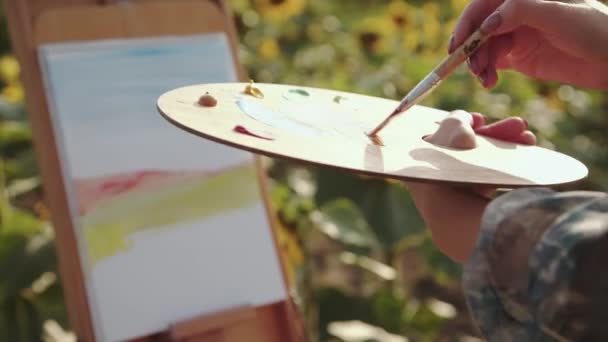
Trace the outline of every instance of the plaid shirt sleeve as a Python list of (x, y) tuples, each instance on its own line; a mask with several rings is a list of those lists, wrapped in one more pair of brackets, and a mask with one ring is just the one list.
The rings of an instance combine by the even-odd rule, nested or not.
[(594, 192), (570, 192), (558, 193), (545, 188), (531, 188), (512, 191), (499, 197), (490, 203), (483, 216), (480, 233), (475, 250), (464, 268), (463, 285), (466, 299), (473, 319), (487, 341), (590, 341), (601, 340), (608, 341), (608, 329), (601, 319), (608, 307), (608, 274), (604, 275), (602, 266), (608, 259), (608, 199), (605, 194)]

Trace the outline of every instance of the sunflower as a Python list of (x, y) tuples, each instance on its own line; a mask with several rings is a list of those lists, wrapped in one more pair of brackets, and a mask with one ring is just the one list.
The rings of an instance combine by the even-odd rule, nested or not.
[(266, 60), (272, 60), (278, 57), (280, 53), (280, 48), (276, 39), (272, 38), (265, 38), (260, 44), (258, 48), (258, 53), (260, 57)]
[(289, 287), (296, 285), (297, 279), (297, 269), (303, 265), (304, 261), (304, 252), (298, 238), (297, 234), (286, 226), (278, 219), (274, 229), (280, 256), (283, 262), (284, 267), (284, 271), (286, 274)]
[(255, 0), (255, 6), (264, 17), (273, 21), (288, 21), (289, 19), (302, 13), (306, 5), (306, 0)]
[(373, 17), (371, 18), (367, 18), (361, 21), (357, 36), (360, 44), (366, 52), (377, 55), (382, 55), (388, 52), (390, 48), (390, 39), (393, 32), (393, 24), (389, 22), (383, 17)]
[(440, 8), (438, 3), (429, 2), (424, 4), (422, 8), (424, 20), (422, 22), (422, 28), (424, 39), (427, 43), (427, 47), (434, 48), (439, 44), (445, 40), (441, 38), (442, 30), (439, 20), (440, 20)]
[(19, 74), (20, 76), (20, 67), (18, 62), (14, 56), (4, 56), (0, 58), (0, 78), (5, 85), (5, 87), (1, 90), (1, 94), (5, 100), (14, 103), (18, 103), (23, 101), (25, 96), (23, 87), (20, 81)]
[(7, 55), (0, 58), (0, 78), (6, 83), (12, 83), (18, 81), (20, 72), (20, 67), (18, 62), (14, 56)]
[(419, 35), (417, 28), (417, 18), (419, 11), (416, 7), (410, 5), (405, 1), (394, 0), (389, 5), (387, 11), (389, 17), (388, 20), (392, 25), (393, 29), (396, 31), (400, 38), (401, 44), (406, 51), (414, 51), (420, 42)]
[(404, 1), (392, 1), (388, 7), (388, 13), (390, 17), (390, 20), (395, 29), (403, 31), (411, 28), (415, 23), (415, 19), (416, 9), (408, 4)]
[(468, 5), (469, 1), (470, 0), (451, 0), (451, 5), (453, 13), (457, 14), (455, 15), (460, 15), (467, 5)]
[(1, 94), (4, 99), (9, 102), (14, 103), (21, 103), (25, 97), (25, 93), (22, 85), (18, 82), (14, 82), (7, 85), (2, 89)]

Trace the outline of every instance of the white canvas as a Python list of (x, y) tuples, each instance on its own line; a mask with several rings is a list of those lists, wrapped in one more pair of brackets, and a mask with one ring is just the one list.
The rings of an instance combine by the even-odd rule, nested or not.
[(203, 314), (244, 304), (263, 305), (283, 300), (286, 296), (276, 252), (256, 179), (251, 154), (198, 138), (172, 126), (159, 115), (155, 107), (157, 97), (171, 89), (191, 84), (236, 81), (229, 44), (224, 33), (215, 33), (195, 36), (118, 40), (44, 45), (39, 52), (57, 141), (86, 279), (86, 283), (96, 334), (100, 341), (120, 341), (164, 330), (172, 323)]

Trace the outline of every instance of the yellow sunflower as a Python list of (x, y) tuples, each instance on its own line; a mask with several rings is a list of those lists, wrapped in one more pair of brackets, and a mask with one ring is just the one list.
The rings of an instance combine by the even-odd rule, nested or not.
[(439, 22), (440, 18), (440, 8), (438, 3), (428, 2), (422, 6), (423, 16), (422, 27), (425, 41), (427, 41), (429, 45), (434, 46), (440, 41), (442, 31), (441, 26)]
[(306, 5), (306, 0), (255, 0), (255, 6), (264, 18), (275, 21), (286, 21), (293, 17), (302, 13)]
[(372, 18), (367, 18), (361, 21), (360, 25), (357, 31), (358, 32), (357, 36), (361, 46), (366, 52), (378, 55), (386, 54), (390, 49), (390, 38), (394, 31), (392, 23), (388, 21), (383, 17), (370, 17)]
[(453, 13), (455, 13), (455, 15), (460, 15), (470, 1), (471, 0), (451, 0), (451, 5)]
[(20, 72), (20, 67), (18, 62), (14, 56), (7, 55), (0, 58), (0, 76), (5, 83), (10, 83), (18, 81)]
[(20, 81), (19, 74), (20, 76), (20, 65), (14, 56), (4, 56), (0, 58), (0, 77), (5, 84), (5, 87), (0, 91), (5, 100), (14, 103), (18, 103), (23, 101), (25, 96), (23, 87)]
[(403, 48), (407, 51), (414, 51), (417, 47), (420, 41), (418, 29), (418, 21), (417, 19), (419, 11), (416, 7), (410, 5), (405, 1), (394, 0), (389, 4), (387, 12), (388, 14), (388, 21), (392, 23), (393, 28), (399, 36)]
[(12, 103), (18, 103), (22, 102), (25, 98), (25, 93), (22, 85), (18, 82), (13, 82), (4, 87), (1, 92), (2, 95), (5, 100)]
[(414, 26), (415, 23), (416, 9), (408, 4), (406, 1), (392, 1), (388, 7), (388, 13), (390, 17), (390, 20), (395, 29), (403, 31), (410, 29)]
[(280, 53), (280, 48), (276, 39), (272, 38), (265, 38), (260, 44), (258, 48), (258, 52), (259, 56), (266, 60), (272, 60), (278, 57)]
[(304, 262), (304, 253), (297, 236), (295, 233), (286, 227), (278, 220), (275, 229), (275, 234), (280, 256), (283, 261), (284, 267), (284, 272), (286, 273), (288, 285), (291, 287), (296, 284), (296, 271)]

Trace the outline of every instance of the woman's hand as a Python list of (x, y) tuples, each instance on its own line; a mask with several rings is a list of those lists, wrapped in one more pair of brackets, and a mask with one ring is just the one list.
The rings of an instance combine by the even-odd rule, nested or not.
[(491, 37), (469, 60), (469, 69), (477, 76), (484, 87), (493, 87), (497, 81), (497, 69), (513, 69), (536, 79), (556, 81), (584, 87), (608, 90), (608, 7), (595, 0), (473, 0), (464, 11), (455, 28), (450, 44), (450, 52), (463, 43), (469, 35), (481, 25), (482, 30)]
[[(460, 262), (465, 262), (472, 251), (476, 242), (482, 215), (489, 200), (484, 197), (496, 190), (488, 187), (478, 188), (460, 188), (437, 184), (406, 182), (408, 188), (420, 213), (424, 219), (427, 226), (431, 231), (436, 246), (444, 253), (454, 260)], [(527, 124), (522, 118), (512, 117), (486, 126), (484, 117), (478, 113), (468, 113), (464, 111), (454, 111), (442, 121), (437, 131), (424, 139), (436, 145), (465, 149), (471, 149), (476, 147), (476, 134), (512, 142), (531, 145), (536, 144), (536, 138), (533, 133), (528, 130)]]

